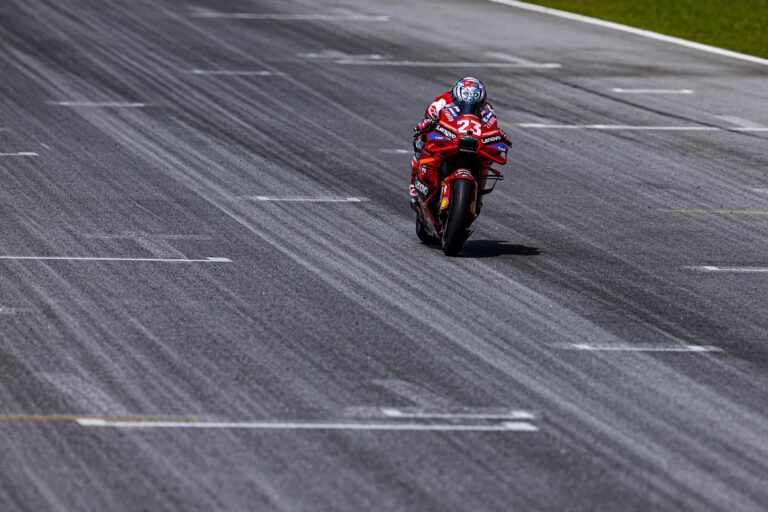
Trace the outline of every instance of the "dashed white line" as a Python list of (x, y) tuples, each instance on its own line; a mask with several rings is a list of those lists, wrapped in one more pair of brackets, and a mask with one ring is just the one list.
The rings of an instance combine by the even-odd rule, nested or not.
[(768, 273), (768, 267), (748, 267), (750, 266), (739, 267), (733, 266), (729, 267), (713, 266), (706, 265), (704, 266), (686, 266), (687, 269), (708, 272), (742, 273)]
[(335, 50), (324, 50), (320, 52), (300, 53), (296, 56), (307, 59), (328, 60), (347, 59), (370, 60), (381, 60), (384, 56), (380, 54), (348, 54), (348, 53)]
[(455, 413), (431, 412), (417, 412), (405, 411), (394, 408), (381, 408), (381, 413), (388, 417), (394, 418), (427, 419), (464, 419), (468, 420), (472, 419), (479, 420), (531, 420), (535, 418), (530, 412), (516, 410), (505, 412), (494, 413), (474, 412)]
[(695, 91), (690, 89), (634, 89), (616, 88), (612, 88), (611, 91), (616, 93), (627, 94), (653, 94), (670, 95), (681, 94), (688, 95), (695, 94)]
[(379, 151), (384, 153), (397, 154), (406, 154), (413, 153), (413, 151), (412, 150), (402, 149), (380, 149)]
[(551, 69), (561, 68), (561, 64), (555, 63), (530, 63), (508, 62), (479, 62), (475, 61), (465, 62), (447, 62), (425, 61), (395, 60), (375, 60), (353, 59), (342, 59), (334, 61), (335, 64), (344, 65), (373, 66), (406, 67), (451, 67), (474, 68), (494, 68)]
[(77, 420), (78, 424), (84, 427), (101, 427), (143, 429), (239, 429), (262, 430), (313, 430), (318, 431), (329, 430), (368, 431), (425, 431), (448, 432), (535, 432), (539, 430), (535, 425), (527, 422), (517, 422), (513, 421), (496, 424), (449, 424), (360, 422), (272, 422), (268, 421), (246, 422), (186, 422), (164, 421), (113, 421), (97, 418), (82, 418)]
[(356, 203), (368, 201), (368, 199), (359, 197), (278, 197), (258, 196), (254, 196), (251, 198), (258, 201), (281, 202), (327, 202), (331, 203), (346, 202)]
[(149, 104), (137, 102), (105, 102), (83, 101), (50, 101), (46, 103), (55, 106), (70, 107), (93, 108), (143, 108), (149, 106)]
[(326, 21), (330, 22), (339, 21), (345, 22), (348, 21), (381, 22), (389, 21), (389, 16), (381, 15), (349, 14), (291, 14), (269, 13), (227, 12), (200, 11), (189, 14), (192, 17), (198, 18), (221, 19), (261, 20), (274, 21)]
[(486, 56), (492, 59), (520, 64), (531, 65), (541, 64), (540, 63), (527, 59), (513, 55), (505, 53), (497, 52), (486, 52)]
[(590, 124), (557, 124), (535, 123), (517, 123), (512, 125), (519, 128), (538, 129), (567, 130), (587, 130), (610, 131), (675, 131), (684, 132), (688, 131), (695, 132), (768, 132), (768, 127), (727, 127), (727, 128), (712, 126), (654, 126), (632, 125)]
[(283, 76), (283, 73), (263, 70), (217, 70), (195, 69), (185, 70), (186, 73), (197, 75), (226, 76), (259, 76), (263, 77), (274, 76)]
[(0, 157), (35, 157), (39, 156), (39, 154), (34, 152), (14, 152), (12, 153), (0, 153)]
[(708, 45), (633, 27), (560, 10), (540, 6), (516, 0), (488, 0), (491, 2), (540, 13), (603, 27), (673, 44), (732, 58), (768, 66), (768, 59), (758, 57)]
[(593, 130), (627, 130), (650, 131), (721, 131), (722, 129), (717, 127), (703, 126), (648, 126), (626, 125), (591, 124), (554, 124), (532, 123), (518, 123), (514, 125), (520, 128), (542, 129)]
[(719, 352), (723, 351), (719, 347), (698, 345), (681, 345), (659, 346), (634, 346), (612, 345), (576, 344), (572, 344), (565, 347), (572, 350), (595, 351), (637, 352), (692, 352), (696, 353), (711, 352)]
[(55, 261), (93, 261), (136, 262), (184, 263), (233, 263), (231, 259), (220, 257), (210, 257), (203, 259), (169, 258), (139, 258), (117, 257), (85, 257), (63, 256), (26, 256), (7, 255), (0, 256), (0, 260), (39, 260), (44, 261), (48, 260)]

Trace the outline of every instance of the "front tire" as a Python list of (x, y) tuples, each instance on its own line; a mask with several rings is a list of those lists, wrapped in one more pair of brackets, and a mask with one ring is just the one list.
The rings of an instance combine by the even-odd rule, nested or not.
[(451, 192), (449, 209), (442, 236), (442, 248), (445, 254), (449, 256), (456, 256), (461, 250), (464, 243), (469, 235), (468, 229), (473, 219), (473, 216), (470, 209), (474, 190), (473, 184), (470, 180), (464, 179), (458, 179), (453, 182)]

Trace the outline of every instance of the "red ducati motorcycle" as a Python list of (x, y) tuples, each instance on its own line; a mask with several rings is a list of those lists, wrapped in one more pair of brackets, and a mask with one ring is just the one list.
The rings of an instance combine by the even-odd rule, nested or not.
[(440, 244), (445, 254), (451, 256), (458, 254), (471, 233), (470, 226), (480, 213), (483, 196), (493, 191), (495, 184), (504, 178), (500, 171), (491, 167), (494, 162), (503, 165), (507, 162), (508, 142), (498, 129), (495, 115), (491, 112), (482, 117), (471, 114), (462, 114), (455, 105), (447, 105), (441, 112), (439, 121), (433, 130), (427, 133), (424, 148), (421, 154), (415, 185), (418, 194), (416, 226), (416, 234), (423, 243), (433, 245)]

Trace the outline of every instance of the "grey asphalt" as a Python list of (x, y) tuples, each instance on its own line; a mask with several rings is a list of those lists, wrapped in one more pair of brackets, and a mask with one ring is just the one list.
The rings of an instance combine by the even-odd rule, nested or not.
[[(705, 272), (694, 266), (767, 267), (767, 215), (738, 213), (675, 213), (669, 209), (765, 210), (768, 197), (768, 132), (732, 130), (745, 122), (768, 127), (768, 67), (479, 0), (176, 1), (172, 0), (6, 0), (0, 7), (0, 153), (35, 153), (39, 156), (0, 156), (0, 256), (136, 258), (150, 261), (0, 259), (0, 508), (4, 511), (144, 511), (510, 511), (759, 511), (768, 507), (768, 273)], [(449, 258), (417, 241), (405, 194), (410, 130), (427, 103), (465, 73), (485, 80), (501, 122), (514, 140), (505, 180), (489, 198), (461, 257)], [(342, 57), (377, 54), (380, 61), (505, 62), (499, 53), (560, 68), (339, 64)], [(614, 131), (536, 128), (526, 124), (721, 127), (718, 131)], [(693, 88), (693, 95), (617, 94), (615, 88)], [(130, 420), (143, 427), (90, 426), (74, 419)], [(359, 202), (263, 201), (257, 198), (365, 198)], [(534, 431), (506, 430), (508, 410), (517, 412)], [(260, 18), (212, 17), (211, 12), (279, 14)], [(207, 70), (271, 72), (251, 75), (203, 74)]]

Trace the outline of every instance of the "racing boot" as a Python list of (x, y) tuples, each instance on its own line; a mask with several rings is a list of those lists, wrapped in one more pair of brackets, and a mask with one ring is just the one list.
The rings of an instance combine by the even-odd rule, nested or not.
[(418, 161), (419, 159), (417, 155), (415, 155), (411, 163), (411, 173), (409, 189), (410, 205), (413, 210), (417, 211), (418, 198), (418, 194), (415, 185), (415, 181), (418, 169)]

